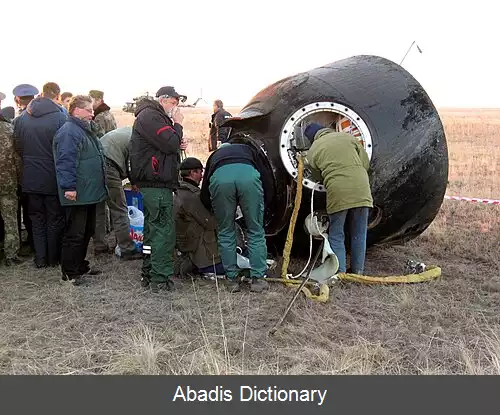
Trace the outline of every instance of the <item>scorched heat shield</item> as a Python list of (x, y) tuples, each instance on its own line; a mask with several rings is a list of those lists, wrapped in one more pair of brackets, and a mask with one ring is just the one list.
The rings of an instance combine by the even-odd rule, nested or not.
[[(296, 187), (296, 154), (298, 150), (306, 154), (309, 143), (302, 139), (303, 126), (312, 121), (317, 121), (338, 131), (346, 131), (358, 137), (370, 156), (370, 182), (375, 206), (371, 212), (367, 244), (399, 241), (416, 237), (428, 227), (435, 217), (443, 201), (448, 179), (448, 159), (446, 139), (442, 123), (432, 101), (422, 87), (405, 69), (391, 61), (377, 56), (355, 56), (283, 79), (259, 92), (236, 116), (226, 121), (225, 126), (231, 127), (231, 142), (245, 142), (260, 148), (260, 156), (267, 160), (274, 187), (273, 200), (265, 209), (265, 223), (266, 235), (282, 241), (290, 221)], [(326, 196), (324, 187), (314, 182), (307, 169), (303, 179), (304, 191), (299, 221), (310, 212), (311, 189), (315, 186), (314, 199), (314, 211), (325, 212)], [(308, 238), (300, 226), (296, 229), (295, 240), (307, 242)]]

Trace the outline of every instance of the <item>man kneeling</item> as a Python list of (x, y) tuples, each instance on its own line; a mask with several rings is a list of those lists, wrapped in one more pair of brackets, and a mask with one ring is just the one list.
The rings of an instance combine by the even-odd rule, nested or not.
[(187, 255), (199, 274), (209, 274), (224, 275), (224, 269), (222, 265), (218, 249), (216, 233), (216, 220), (201, 202), (199, 185), (203, 177), (203, 166), (200, 160), (189, 156), (180, 165), (181, 180), (174, 201), (176, 228), (176, 242), (178, 250), (182, 253)]

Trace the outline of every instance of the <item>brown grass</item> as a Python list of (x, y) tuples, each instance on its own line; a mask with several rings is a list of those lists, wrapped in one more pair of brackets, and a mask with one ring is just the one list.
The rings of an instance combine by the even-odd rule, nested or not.
[[(377, 275), (401, 273), (405, 259), (411, 258), (442, 266), (443, 274), (439, 280), (422, 284), (389, 287), (348, 284), (333, 287), (329, 303), (321, 304), (299, 298), (283, 326), (273, 338), (267, 334), (282, 313), (293, 291), (275, 284), (269, 293), (262, 295), (246, 292), (229, 294), (221, 287), (197, 281), (183, 281), (178, 293), (154, 295), (138, 287), (140, 263), (123, 264), (110, 257), (99, 264), (106, 272), (89, 287), (68, 287), (60, 284), (58, 271), (38, 271), (28, 262), (15, 269), (0, 268), (0, 372), (11, 374), (423, 374), (500, 374), (500, 259), (500, 207), (477, 205), (446, 200), (436, 220), (422, 236), (403, 246), (374, 248), (368, 252), (367, 273)], [(449, 194), (500, 198), (500, 111), (446, 111), (441, 112), (448, 138), (450, 158), (450, 177)], [(188, 153), (206, 159), (208, 111), (186, 110), (186, 135), (192, 139)], [(122, 125), (133, 122), (132, 114), (120, 114), (118, 122)], [(296, 271), (303, 264), (293, 263)]]

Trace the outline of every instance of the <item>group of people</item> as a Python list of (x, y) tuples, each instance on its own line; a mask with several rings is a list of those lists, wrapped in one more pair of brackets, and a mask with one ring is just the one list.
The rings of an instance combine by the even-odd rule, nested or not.
[(4, 224), (4, 261), (7, 266), (21, 263), (20, 248), (22, 241), (18, 217), (22, 208), (24, 222), (28, 235), (27, 241), (34, 254), (34, 263), (37, 268), (61, 266), (63, 280), (78, 284), (82, 275), (99, 273), (91, 269), (86, 259), (88, 244), (91, 238), (99, 240), (99, 234), (96, 230), (96, 209), (108, 200), (108, 191), (103, 150), (100, 138), (117, 127), (116, 122), (104, 100), (103, 91), (93, 90), (87, 95), (76, 95), (66, 92), (61, 94), (60, 87), (54, 82), (44, 84), (41, 92), (34, 86), (27, 84), (18, 85), (13, 91), (18, 114), (11, 120), (3, 110), (0, 120), (0, 138), (2, 145), (0, 152), (0, 169), (2, 176), (0, 191), (1, 200), (0, 211)]
[[(224, 282), (232, 292), (239, 291), (237, 255), (236, 217), (237, 203), (241, 207), (248, 230), (251, 290), (259, 293), (268, 287), (266, 280), (267, 252), (263, 225), (264, 191), (260, 179), (258, 158), (251, 148), (244, 145), (227, 143), (228, 134), (220, 119), (224, 117), (222, 101), (214, 102), (214, 114), (210, 125), (213, 153), (209, 158), (205, 168), (199, 159), (191, 157), (181, 160), (181, 151), (187, 148), (182, 125), (184, 116), (178, 106), (180, 96), (173, 87), (162, 87), (157, 91), (155, 100), (144, 99), (137, 104), (130, 142), (130, 184), (139, 189), (143, 197), (144, 213), (142, 285), (157, 293), (161, 289), (174, 290), (174, 258), (176, 249), (190, 261), (195, 271), (201, 274), (225, 275)], [(248, 199), (243, 200), (241, 195), (245, 195)], [(217, 141), (221, 143), (216, 150)]]
[[(183, 130), (184, 116), (179, 107), (180, 96), (172, 85), (160, 88), (154, 98), (146, 98), (137, 103), (133, 126), (118, 128), (102, 91), (93, 90), (87, 95), (62, 94), (57, 83), (46, 83), (40, 95), (34, 86), (23, 84), (13, 90), (19, 113), (13, 120), (0, 117), (0, 212), (5, 223), (4, 252), (6, 266), (19, 263), (20, 236), (18, 222), (19, 205), (28, 215), (25, 225), (32, 237), (36, 268), (61, 265), (62, 279), (78, 286), (86, 282), (86, 276), (101, 273), (91, 267), (86, 258), (90, 240), (94, 238), (94, 254), (112, 253), (106, 242), (108, 216), (123, 260), (142, 259), (141, 284), (154, 292), (175, 290), (174, 265), (176, 252), (199, 274), (225, 277), (223, 281), (232, 293), (240, 290), (237, 244), (236, 214), (238, 205), (243, 216), (248, 243), (250, 290), (260, 293), (266, 289), (267, 253), (264, 225), (264, 210), (272, 194), (265, 176), (266, 169), (253, 146), (230, 143), (230, 130), (222, 124), (232, 115), (225, 110), (220, 100), (215, 101), (210, 126), (209, 149), (212, 153), (205, 166), (195, 157), (181, 158), (188, 145)], [(327, 187), (327, 206), (330, 217), (329, 241), (339, 260), (341, 272), (347, 272), (344, 242), (344, 223), (350, 222), (352, 272), (363, 273), (368, 212), (372, 204), (368, 175), (368, 156), (356, 137), (311, 123), (304, 132), (312, 144), (307, 156), (310, 169)], [(133, 190), (141, 192), (144, 206), (143, 249), (139, 253), (130, 234), (128, 211), (122, 181), (128, 178)]]

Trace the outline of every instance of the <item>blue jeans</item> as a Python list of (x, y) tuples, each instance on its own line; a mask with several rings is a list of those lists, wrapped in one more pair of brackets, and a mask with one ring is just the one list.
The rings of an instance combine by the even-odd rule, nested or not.
[(345, 210), (329, 215), (330, 224), (328, 234), (328, 239), (332, 249), (338, 258), (339, 264), (339, 272), (346, 273), (346, 255), (344, 229), (345, 224), (347, 219), (350, 238), (351, 258), (351, 269), (353, 274), (363, 274), (366, 251), (366, 242), (369, 208), (364, 207)]

